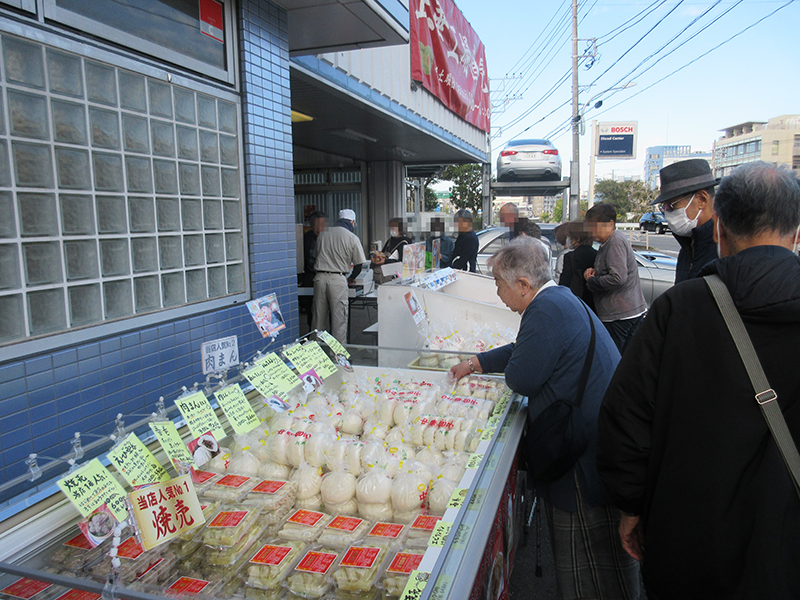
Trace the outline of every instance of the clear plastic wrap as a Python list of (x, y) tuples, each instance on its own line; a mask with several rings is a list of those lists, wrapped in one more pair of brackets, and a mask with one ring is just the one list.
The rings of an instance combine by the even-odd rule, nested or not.
[(320, 491), (322, 499), (325, 504), (339, 505), (350, 501), (356, 496), (356, 479), (354, 475), (345, 470), (343, 464), (335, 465), (333, 470), (323, 476), (320, 486)]
[(305, 461), (305, 447), (312, 434), (304, 430), (299, 430), (294, 433), (293, 440), (287, 443), (286, 455), (290, 465), (298, 467)]
[(297, 491), (297, 484), (292, 481), (270, 480), (262, 480), (243, 498), (242, 503), (246, 505), (259, 506), (265, 511), (273, 511), (280, 510), (293, 505)]
[(227, 468), (227, 471), (245, 476), (257, 477), (260, 466), (260, 462), (255, 453), (250, 451), (250, 447), (248, 446), (233, 454)]
[(268, 437), (267, 445), (269, 453), (273, 462), (285, 465), (291, 465), (287, 453), (289, 443), (294, 441), (294, 432), (287, 428), (280, 428), (274, 432)]
[(373, 524), (369, 531), (362, 541), (362, 544), (366, 546), (382, 546), (404, 542), (408, 534), (409, 529), (409, 525), (405, 524), (379, 521)]
[(284, 584), (291, 593), (304, 598), (310, 599), (321, 598), (332, 588), (333, 574), (338, 567), (338, 563), (340, 559), (340, 553), (334, 549), (322, 546), (314, 546), (306, 552), (285, 580)]
[(405, 543), (407, 547), (414, 548), (427, 548), (428, 542), (433, 531), (441, 516), (429, 515), (419, 515), (411, 523), (408, 529), (408, 534)]
[(221, 508), (209, 522), (203, 535), (203, 543), (211, 548), (220, 549), (229, 548), (237, 543), (247, 531), (254, 526), (261, 512), (260, 507), (226, 505)]
[(371, 592), (375, 586), (389, 556), (389, 552), (386, 546), (381, 545), (376, 547), (360, 546), (351, 546), (345, 551), (333, 576), (338, 591), (353, 593), (366, 594)]
[(399, 597), (403, 591), (410, 575), (413, 570), (417, 569), (423, 558), (425, 552), (412, 548), (406, 548), (398, 552), (394, 553), (382, 576), (381, 585), (387, 597)]
[(265, 544), (255, 553), (246, 566), (247, 572), (246, 586), (266, 590), (283, 591), (281, 585), (289, 573), (296, 565), (306, 547), (306, 543), (301, 541), (288, 541), (272, 544)]
[(391, 501), (383, 503), (358, 503), (358, 514), (364, 518), (370, 520), (391, 521), (394, 513)]
[(290, 540), (312, 542), (316, 540), (322, 532), (327, 524), (331, 522), (333, 517), (324, 513), (302, 509), (298, 509), (289, 517), (284, 525), (278, 533), (278, 537), (285, 540)]
[(226, 502), (234, 502), (241, 498), (251, 490), (259, 481), (257, 478), (235, 474), (228, 474), (217, 480), (210, 486), (203, 491), (202, 497), (209, 499), (218, 500)]
[(428, 481), (424, 480), (421, 476), (415, 473), (404, 472), (399, 474), (393, 479), (391, 497), (394, 512), (407, 513), (419, 509), (423, 507), (428, 493)]
[(370, 527), (369, 522), (361, 518), (343, 515), (337, 515), (324, 529), (318, 540), (320, 544), (332, 547), (338, 549), (343, 549), (355, 544), (369, 531)]
[(439, 478), (432, 481), (431, 489), (427, 499), (430, 512), (434, 515), (443, 515), (447, 507), (449, 500), (457, 486), (456, 482), (443, 478)]
[(304, 509), (312, 511), (320, 511), (323, 509), (323, 505), (322, 498), (320, 494), (316, 494), (310, 498), (304, 499), (296, 499), (295, 504), (295, 508), (300, 509)]
[(320, 488), (322, 481), (322, 472), (321, 468), (313, 466), (308, 463), (303, 461), (290, 477), (290, 481), (294, 482), (297, 487), (297, 491), (296, 496), (297, 500), (307, 500), (320, 494)]
[(288, 480), (291, 474), (292, 470), (291, 466), (278, 463), (271, 460), (262, 462), (258, 472), (258, 477), (263, 479), (278, 480)]
[(237, 563), (263, 533), (269, 525), (264, 519), (258, 519), (244, 533), (237, 543), (228, 548), (220, 549), (205, 548), (204, 562), (210, 566), (231, 566)]
[(359, 504), (382, 504), (391, 501), (392, 481), (385, 473), (384, 469), (373, 468), (358, 479), (356, 485), (356, 493)]

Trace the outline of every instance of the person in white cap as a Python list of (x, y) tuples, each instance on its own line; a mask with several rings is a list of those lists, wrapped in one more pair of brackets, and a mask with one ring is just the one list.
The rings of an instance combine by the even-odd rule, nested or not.
[(313, 317), (312, 328), (319, 330), (328, 330), (342, 344), (347, 343), (348, 311), (348, 284), (353, 282), (360, 272), (362, 265), (366, 260), (360, 240), (353, 232), (356, 220), (355, 212), (350, 209), (342, 209), (339, 213), (339, 219), (334, 226), (320, 233), (315, 246), (315, 264), (316, 274), (314, 282)]

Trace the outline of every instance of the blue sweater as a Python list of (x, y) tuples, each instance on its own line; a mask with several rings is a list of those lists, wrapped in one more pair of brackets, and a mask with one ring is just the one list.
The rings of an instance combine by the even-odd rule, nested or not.
[[(578, 392), (579, 381), (591, 335), (587, 314), (583, 304), (568, 288), (555, 286), (541, 291), (529, 305), (523, 314), (516, 342), (478, 355), (483, 372), (504, 372), (507, 383), (512, 390), (528, 398), (528, 419), (530, 423), (547, 407), (557, 399), (574, 399)], [(596, 425), (601, 402), (620, 357), (618, 350), (596, 315), (590, 312), (596, 331), (595, 353), (581, 409), (589, 428), (589, 446), (576, 465), (579, 480), (585, 501), (592, 507), (610, 503), (610, 499), (596, 469), (597, 429)], [(573, 479), (574, 467), (559, 480), (545, 484), (537, 484), (538, 493), (560, 509), (573, 512), (577, 510)]]

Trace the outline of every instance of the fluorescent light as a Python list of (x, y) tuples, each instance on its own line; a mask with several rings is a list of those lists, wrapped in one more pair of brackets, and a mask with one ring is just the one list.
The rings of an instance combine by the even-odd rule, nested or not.
[(304, 114), (294, 110), (291, 110), (291, 123), (302, 122), (308, 122), (314, 120), (314, 117)]

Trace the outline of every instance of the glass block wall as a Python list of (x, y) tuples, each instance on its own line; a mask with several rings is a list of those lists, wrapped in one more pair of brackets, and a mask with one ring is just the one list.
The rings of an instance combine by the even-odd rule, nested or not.
[(10, 35), (3, 35), (0, 125), (0, 344), (239, 293), (246, 291), (239, 158), (239, 120), (237, 104)]

